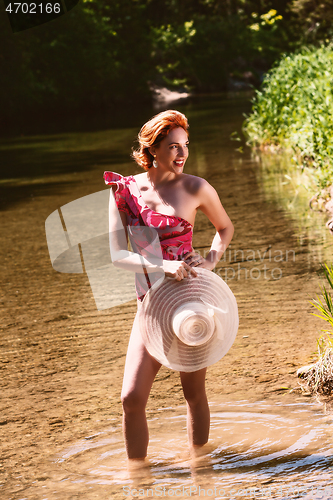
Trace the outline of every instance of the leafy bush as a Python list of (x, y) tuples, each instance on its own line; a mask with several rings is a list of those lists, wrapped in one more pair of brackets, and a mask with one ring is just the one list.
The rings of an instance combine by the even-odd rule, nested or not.
[(331, 46), (323, 46), (319, 48), (303, 48), (301, 52), (286, 56), (268, 73), (264, 80), (261, 90), (257, 91), (253, 101), (252, 113), (245, 121), (244, 128), (249, 144), (264, 148), (269, 145), (290, 148), (294, 153), (294, 160), (301, 165), (310, 165), (316, 168), (316, 180), (319, 188), (324, 188), (330, 185), (333, 179), (332, 159), (333, 151), (333, 51)]

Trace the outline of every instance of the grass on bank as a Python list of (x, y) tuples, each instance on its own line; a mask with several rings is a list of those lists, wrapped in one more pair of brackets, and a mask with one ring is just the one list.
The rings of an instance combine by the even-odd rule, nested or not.
[[(321, 297), (317, 296), (318, 298), (310, 302), (319, 312), (319, 314), (312, 313), (327, 322), (329, 326), (330, 330), (324, 330), (324, 335), (317, 340), (318, 345), (319, 359), (315, 364), (299, 369), (298, 374), (302, 381), (301, 385), (312, 393), (327, 396), (333, 396), (333, 305), (331, 292), (323, 285), (321, 288)], [(326, 263), (322, 268), (329, 287), (333, 290), (333, 263), (330, 268)]]
[(244, 121), (244, 131), (251, 146), (258, 147), (262, 150), (268, 149), (275, 150), (283, 149), (289, 151), (291, 160), (297, 167), (311, 167), (314, 183), (318, 190), (318, 195), (324, 196), (333, 182), (333, 46), (323, 46), (319, 48), (303, 48), (301, 52), (286, 56), (274, 67), (269, 71), (264, 80), (261, 90), (257, 91), (253, 101), (252, 113)]

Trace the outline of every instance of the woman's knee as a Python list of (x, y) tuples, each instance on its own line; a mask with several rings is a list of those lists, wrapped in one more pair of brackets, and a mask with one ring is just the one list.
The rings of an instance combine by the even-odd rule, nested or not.
[(190, 407), (194, 407), (199, 406), (203, 404), (207, 404), (207, 398), (205, 390), (204, 389), (199, 391), (192, 390), (188, 391), (184, 390), (184, 396), (186, 400), (186, 401)]
[(134, 413), (144, 411), (147, 403), (147, 398), (143, 396), (140, 392), (136, 390), (126, 392), (122, 391), (121, 398), (122, 406), (125, 413)]

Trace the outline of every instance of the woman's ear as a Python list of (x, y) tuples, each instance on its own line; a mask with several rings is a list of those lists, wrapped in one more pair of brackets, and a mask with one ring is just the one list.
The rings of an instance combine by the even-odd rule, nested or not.
[(156, 156), (156, 151), (155, 147), (152, 146), (148, 148), (149, 153), (154, 157)]

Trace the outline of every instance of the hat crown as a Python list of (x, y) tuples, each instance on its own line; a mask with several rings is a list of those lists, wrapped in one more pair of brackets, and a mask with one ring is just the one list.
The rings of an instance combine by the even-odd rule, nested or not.
[(172, 322), (172, 327), (175, 334), (183, 343), (189, 346), (199, 346), (204, 344), (210, 340), (214, 333), (216, 326), (214, 315), (214, 309), (210, 308), (209, 305), (197, 302), (189, 302), (177, 308), (173, 315)]
[(216, 274), (203, 268), (196, 267), (197, 277), (190, 276), (178, 282), (170, 278), (164, 278), (156, 288), (152, 287), (146, 295), (142, 303), (139, 314), (140, 328), (144, 344), (150, 355), (166, 367), (183, 372), (194, 372), (217, 362), (228, 352), (235, 338), (238, 327), (238, 317), (237, 304), (235, 298), (227, 284)]

